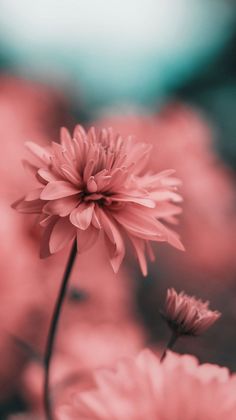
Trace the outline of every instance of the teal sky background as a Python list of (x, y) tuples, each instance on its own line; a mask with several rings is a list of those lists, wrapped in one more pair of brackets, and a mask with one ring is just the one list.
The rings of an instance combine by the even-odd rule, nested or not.
[(89, 109), (97, 110), (111, 106), (120, 106), (132, 104), (139, 106), (150, 107), (163, 101), (174, 89), (193, 76), (200, 69), (204, 68), (223, 46), (230, 36), (235, 20), (232, 11), (233, 3), (221, 0), (109, 0), (42, 0), (38, 3), (27, 0), (1, 0), (0, 33), (2, 54), (10, 64), (14, 72), (22, 76), (46, 82), (70, 92), (74, 99), (78, 98)]

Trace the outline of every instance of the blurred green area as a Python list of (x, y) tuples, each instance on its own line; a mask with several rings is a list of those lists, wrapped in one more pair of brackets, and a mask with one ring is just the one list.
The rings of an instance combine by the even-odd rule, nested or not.
[(236, 166), (236, 143), (235, 138), (236, 124), (234, 115), (236, 96), (236, 69), (235, 32), (236, 14), (234, 2), (225, 0), (165, 0), (145, 0), (107, 3), (103, 0), (87, 1), (61, 0), (59, 5), (55, 0), (43, 0), (36, 5), (28, 0), (2, 0), (0, 19), (0, 71), (43, 82), (60, 89), (71, 99), (72, 110), (78, 119), (91, 120), (105, 109), (119, 111), (131, 107), (152, 110), (175, 98), (186, 101), (200, 108), (216, 127), (217, 149), (230, 165)]
[(212, 124), (215, 129), (216, 146), (220, 154), (226, 162), (234, 168), (236, 168), (236, 120), (235, 116), (236, 108), (236, 29), (228, 42), (218, 55), (203, 69), (195, 75), (191, 81), (183, 84), (180, 88), (175, 91), (176, 97), (188, 102), (199, 108), (205, 115)]

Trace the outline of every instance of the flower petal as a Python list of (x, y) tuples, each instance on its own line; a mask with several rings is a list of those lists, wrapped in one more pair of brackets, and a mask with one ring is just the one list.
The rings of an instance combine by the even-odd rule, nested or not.
[[(115, 273), (117, 273), (125, 254), (125, 245), (119, 228), (116, 223), (106, 212), (99, 208), (99, 220), (106, 234), (105, 239), (110, 258), (110, 262)], [(108, 241), (106, 238), (107, 235)]]
[(39, 145), (33, 142), (29, 141), (25, 143), (25, 144), (29, 151), (37, 158), (38, 158), (41, 163), (43, 162), (44, 164), (47, 163), (47, 165), (50, 161), (50, 159), (51, 153), (46, 148)]
[(77, 196), (68, 196), (70, 197), (59, 198), (61, 199), (51, 200), (49, 201), (44, 205), (43, 210), (44, 213), (58, 215), (62, 217), (69, 215), (75, 207), (79, 204), (79, 200)]
[(39, 199), (31, 201), (25, 201), (24, 198), (22, 198), (16, 201), (12, 204), (12, 208), (16, 209), (18, 212), (22, 213), (35, 214), (33, 213), (39, 214), (41, 213), (43, 205), (44, 205), (43, 201)]
[(49, 182), (58, 181), (58, 178), (49, 170), (44, 168), (40, 168), (38, 171), (38, 175), (45, 181)]
[(87, 182), (87, 181), (91, 176), (93, 172), (95, 164), (95, 159), (90, 159), (87, 163), (84, 169), (83, 176), (84, 181)]
[(117, 194), (112, 196), (112, 201), (125, 202), (131, 202), (139, 204), (146, 207), (153, 208), (156, 206), (155, 201), (147, 197), (137, 197), (130, 195), (121, 194)]
[(97, 228), (98, 229), (102, 229), (101, 222), (100, 224), (99, 218), (97, 212), (98, 212), (97, 207), (98, 207), (95, 203), (94, 210), (92, 218), (92, 222), (93, 226)]
[(143, 239), (152, 240), (166, 240), (165, 227), (158, 221), (153, 217), (152, 212), (149, 217), (147, 209), (133, 205), (125, 208), (122, 212), (114, 212), (113, 216), (125, 229), (135, 236), (139, 237)]
[(77, 184), (77, 186), (81, 184), (81, 178), (80, 176), (73, 167), (68, 165), (69, 164), (63, 164), (65, 165), (61, 165), (60, 168), (66, 179), (70, 182), (76, 186)]
[(98, 188), (93, 176), (92, 176), (88, 179), (87, 184), (87, 189), (90, 193), (94, 193), (97, 192)]
[(79, 204), (79, 206), (71, 212), (70, 216), (70, 220), (72, 224), (80, 229), (85, 230), (88, 228), (91, 222), (93, 214), (94, 208), (94, 203), (89, 202), (91, 203), (83, 203)]
[(147, 276), (147, 265), (145, 253), (145, 244), (144, 240), (141, 239), (133, 236), (129, 234), (129, 238), (135, 250), (143, 276)]
[(80, 253), (84, 252), (93, 246), (97, 240), (99, 232), (100, 231), (93, 226), (91, 225), (85, 230), (77, 230), (77, 245), (78, 253)]
[(49, 242), (52, 231), (55, 225), (55, 224), (59, 219), (57, 216), (53, 216), (44, 221), (46, 224), (41, 240), (40, 247), (40, 258), (42, 259), (46, 258), (51, 255), (51, 253), (49, 247)]
[(111, 265), (114, 272), (117, 273), (122, 262), (124, 258), (125, 254), (125, 246), (122, 239), (122, 243), (121, 245), (112, 243), (107, 235), (105, 235), (104, 238), (106, 246), (109, 256), (109, 260)]
[(41, 194), (40, 198), (44, 200), (53, 200), (69, 196), (74, 195), (79, 193), (79, 190), (70, 183), (65, 181), (55, 181), (53, 182), (49, 182), (45, 187)]
[(158, 202), (156, 206), (155, 211), (154, 213), (157, 218), (168, 218), (172, 216), (180, 214), (182, 211), (181, 207), (179, 207), (169, 202)]
[(62, 127), (60, 131), (60, 133), (61, 145), (67, 150), (71, 150), (72, 144), (72, 140), (69, 132), (67, 128), (63, 127)]
[(75, 236), (76, 232), (76, 230), (73, 225), (72, 226), (68, 218), (59, 218), (52, 230), (49, 241), (49, 245), (50, 253), (52, 254), (60, 250), (66, 246)]
[(182, 251), (185, 251), (185, 248), (179, 238), (178, 234), (170, 229), (169, 229), (165, 227), (165, 228), (167, 235), (167, 242), (168, 242), (173, 246), (178, 249)]
[(25, 197), (25, 201), (33, 201), (40, 198), (41, 193), (43, 189), (43, 187), (38, 187), (40, 188), (37, 188), (29, 192)]
[(163, 201), (169, 200), (174, 202), (179, 203), (183, 201), (182, 197), (177, 193), (173, 191), (169, 190), (158, 190), (154, 191), (151, 191), (150, 194), (150, 198), (158, 202)]

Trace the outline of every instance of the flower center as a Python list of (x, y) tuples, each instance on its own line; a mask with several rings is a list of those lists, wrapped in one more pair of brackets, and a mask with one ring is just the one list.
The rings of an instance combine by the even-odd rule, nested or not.
[(95, 202), (98, 206), (103, 207), (109, 207), (110, 210), (120, 210), (125, 204), (124, 202), (114, 201), (112, 197), (113, 193), (106, 192), (105, 194), (99, 193), (90, 193), (86, 191), (84, 191), (80, 193), (80, 197), (83, 202)]

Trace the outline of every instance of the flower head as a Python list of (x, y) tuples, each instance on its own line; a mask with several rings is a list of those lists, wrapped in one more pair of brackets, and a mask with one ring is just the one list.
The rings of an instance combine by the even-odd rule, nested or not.
[(183, 292), (178, 294), (173, 288), (168, 289), (166, 298), (164, 318), (167, 320), (168, 324), (173, 331), (179, 335), (197, 335), (201, 334), (211, 326), (222, 315), (217, 311), (213, 311), (209, 309), (209, 302), (204, 302), (201, 300), (194, 297), (189, 296)]
[(180, 249), (184, 249), (176, 233), (175, 233), (161, 222), (175, 222), (175, 216), (180, 212), (180, 208), (174, 204), (180, 202), (182, 197), (175, 191), (180, 181), (172, 176), (174, 171), (168, 170), (157, 174), (143, 173), (149, 156), (150, 148), (147, 144), (136, 142), (130, 137), (124, 139), (113, 133), (112, 129), (104, 129), (97, 133), (93, 127), (87, 132), (80, 126), (76, 126), (72, 138), (66, 129), (61, 129), (61, 140), (60, 144), (54, 142), (48, 147), (42, 147), (30, 142), (26, 143), (28, 148), (37, 160), (35, 164), (25, 163), (34, 175), (37, 183), (36, 188), (12, 205), (19, 211), (25, 213), (35, 213), (40, 215), (40, 224), (44, 229), (41, 248), (41, 256), (45, 257), (60, 250), (71, 240), (77, 237), (78, 252), (82, 252), (94, 244), (100, 232), (104, 233), (104, 239), (107, 246), (112, 267), (117, 272), (125, 254), (125, 247), (124, 236), (128, 237), (134, 248), (143, 273), (147, 273), (145, 252), (153, 257), (149, 241), (166, 241)]
[(95, 375), (96, 389), (75, 394), (70, 405), (62, 407), (58, 410), (58, 420), (74, 420), (79, 419), (86, 420), (122, 420), (126, 419), (133, 420), (174, 420), (178, 419), (185, 420), (220, 420), (224, 419), (231, 420), (236, 419), (236, 375), (230, 375), (228, 370), (215, 365), (206, 364), (200, 365), (195, 357), (184, 355), (183, 357), (169, 351), (164, 362), (160, 363), (159, 359), (150, 350), (143, 350), (137, 357), (123, 360), (117, 365), (115, 370), (105, 369), (98, 371)]

